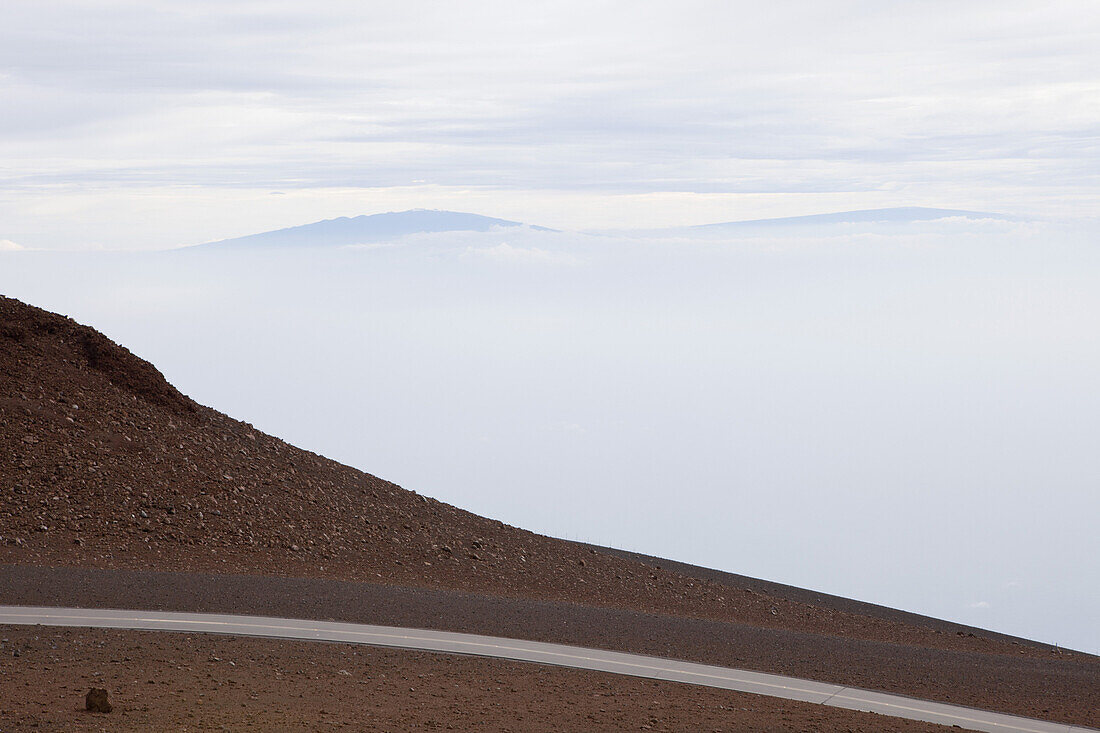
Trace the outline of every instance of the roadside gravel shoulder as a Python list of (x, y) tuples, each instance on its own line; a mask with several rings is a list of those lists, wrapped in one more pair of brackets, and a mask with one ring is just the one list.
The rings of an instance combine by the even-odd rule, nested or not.
[(546, 641), (668, 657), (795, 676), (1092, 727), (1100, 727), (1100, 658), (1068, 653), (1063, 659), (1037, 658), (1031, 655), (947, 650), (721, 622), (555, 602), (506, 598), (473, 593), (305, 578), (36, 567), (0, 565), (0, 600), (8, 604), (72, 606), (251, 614), (439, 629)]

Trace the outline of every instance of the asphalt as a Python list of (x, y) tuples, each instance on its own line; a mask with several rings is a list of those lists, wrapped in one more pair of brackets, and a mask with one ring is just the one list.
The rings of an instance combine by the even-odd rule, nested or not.
[(170, 612), (21, 606), (0, 606), (0, 625), (40, 625), (227, 634), (286, 639), (350, 643), (497, 658), (628, 675), (753, 693), (993, 733), (1097, 733), (1094, 729), (1032, 719), (809, 680), (642, 655), (507, 638), (431, 630), (255, 616)]

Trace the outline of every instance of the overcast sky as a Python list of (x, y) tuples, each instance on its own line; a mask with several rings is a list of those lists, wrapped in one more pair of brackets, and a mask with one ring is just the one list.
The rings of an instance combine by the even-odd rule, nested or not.
[(330, 217), (417, 207), (465, 210), (567, 228), (678, 224), (900, 205), (946, 206), (1024, 214), (1086, 216), (1100, 209), (1100, 16), (1093, 2), (667, 2), (450, 3), (440, 2), (85, 2), (6, 0), (0, 9), (0, 240), (33, 248), (156, 248), (223, 238)]

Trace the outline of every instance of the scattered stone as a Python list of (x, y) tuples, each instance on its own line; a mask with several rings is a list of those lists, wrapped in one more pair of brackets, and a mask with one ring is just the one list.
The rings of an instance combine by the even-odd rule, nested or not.
[(91, 688), (86, 696), (86, 710), (97, 713), (110, 713), (112, 710), (112, 706), (108, 700), (108, 693), (106, 689), (100, 688)]

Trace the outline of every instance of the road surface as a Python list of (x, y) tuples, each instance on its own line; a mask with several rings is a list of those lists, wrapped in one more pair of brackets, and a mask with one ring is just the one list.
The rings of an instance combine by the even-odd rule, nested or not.
[(733, 690), (862, 711), (992, 733), (1100, 733), (1090, 728), (1049, 722), (802, 679), (633, 654), (539, 642), (441, 631), (253, 616), (147, 611), (11, 606), (0, 606), (0, 624), (64, 626), (229, 634), (286, 639), (349, 643), (481, 656), (598, 671)]

